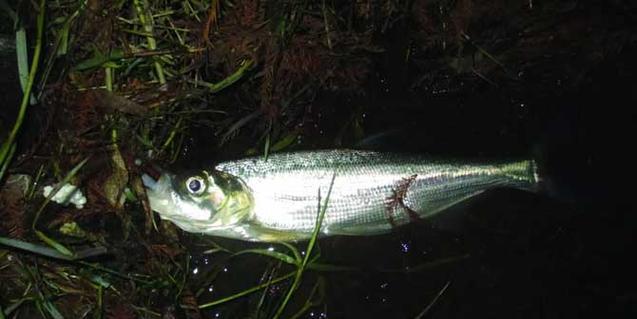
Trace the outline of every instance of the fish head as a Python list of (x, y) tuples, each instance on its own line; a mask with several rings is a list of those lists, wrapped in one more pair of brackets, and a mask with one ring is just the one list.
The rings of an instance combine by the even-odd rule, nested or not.
[(180, 174), (162, 173), (157, 180), (146, 174), (141, 177), (146, 188), (151, 209), (159, 213), (162, 218), (171, 221), (184, 230), (189, 232), (214, 234), (228, 232), (250, 218), (252, 213), (253, 201), (250, 190), (240, 178), (224, 172), (212, 170), (199, 170)]

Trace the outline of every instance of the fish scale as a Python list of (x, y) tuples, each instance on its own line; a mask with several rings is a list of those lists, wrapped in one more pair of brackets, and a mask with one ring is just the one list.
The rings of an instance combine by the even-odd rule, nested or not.
[(238, 177), (248, 186), (254, 199), (252, 222), (264, 228), (283, 232), (288, 231), (310, 234), (315, 225), (318, 209), (318, 192), (325, 196), (329, 188), (332, 175), (336, 174), (332, 191), (321, 229), (323, 234), (358, 235), (376, 234), (389, 231), (395, 226), (404, 224), (410, 221), (409, 215), (401, 205), (395, 205), (392, 210), (387, 203), (395, 193), (401, 181), (415, 175), (415, 179), (407, 189), (404, 199), (404, 205), (424, 218), (435, 214), (456, 203), (492, 187), (512, 187), (531, 190), (537, 181), (532, 160), (489, 163), (463, 163), (456, 161), (436, 160), (422, 156), (409, 156), (376, 152), (349, 150), (328, 150), (278, 154), (271, 155), (268, 159), (254, 158), (218, 164), (216, 169)]
[(414, 211), (419, 219), (430, 217), (457, 203), (494, 187), (509, 187), (534, 191), (538, 182), (534, 160), (492, 161), (467, 161), (434, 159), (423, 156), (352, 150), (321, 150), (273, 154), (266, 159), (258, 157), (220, 163), (212, 170), (203, 170), (193, 173), (174, 174), (164, 173), (156, 182), (150, 176), (144, 176), (151, 208), (186, 231), (253, 241), (290, 241), (308, 239), (314, 230), (319, 210), (319, 194), (325, 201), (333, 176), (334, 182), (319, 235), (370, 235), (389, 232), (392, 228), (412, 221)]

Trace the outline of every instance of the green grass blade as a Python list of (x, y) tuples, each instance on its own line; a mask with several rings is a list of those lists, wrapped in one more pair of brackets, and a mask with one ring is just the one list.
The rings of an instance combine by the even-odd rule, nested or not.
[(0, 237), (0, 245), (8, 246), (13, 248), (30, 252), (38, 255), (64, 260), (73, 260), (72, 256), (59, 252), (58, 250), (18, 240), (4, 237)]
[(307, 265), (312, 251), (316, 243), (324, 217), (326, 211), (328, 206), (335, 179), (336, 177), (336, 173), (334, 173), (330, 182), (330, 187), (329, 185), (328, 192), (324, 204), (320, 207), (320, 211), (317, 217), (317, 220), (313, 232), (312, 236), (308, 244), (305, 257), (303, 261), (303, 268)]
[[(0, 237), (0, 245), (2, 245), (25, 251), (43, 256), (58, 259), (70, 261), (92, 257), (104, 254), (107, 252), (106, 248), (102, 247), (87, 248), (77, 253), (74, 253), (60, 245), (63, 248), (55, 248), (55, 249), (15, 239), (4, 237)], [(53, 241), (53, 243), (46, 242), (50, 245), (59, 245), (57, 242)], [(39, 237), (44, 234), (40, 232), (36, 231), (36, 233)], [(45, 241), (49, 241), (49, 237), (43, 236), (47, 239), (41, 238)]]
[(42, 300), (42, 305), (44, 309), (52, 318), (57, 319), (64, 319), (64, 318), (55, 305), (49, 300)]
[[(299, 318), (311, 308), (311, 307), (318, 306), (320, 302), (324, 297), (325, 292), (324, 289), (324, 282), (321, 278), (315, 284), (310, 293), (308, 298), (301, 309), (295, 314), (290, 318), (295, 319)], [(319, 300), (313, 301), (314, 296), (318, 293), (320, 295)]]
[(270, 144), (271, 134), (272, 133), (268, 132), (265, 137), (264, 150), (264, 152), (263, 159), (267, 161), (270, 151)]
[(37, 186), (39, 183), (41, 178), (42, 178), (44, 170), (44, 165), (40, 165), (40, 166), (34, 178), (25, 195), (25, 199), (28, 201), (32, 200), (33, 197), (36, 193)]
[(13, 303), (6, 307), (6, 308), (4, 311), (4, 315), (7, 316), (11, 315), (11, 313), (20, 307), (23, 303), (27, 301), (31, 301), (33, 299), (30, 297), (25, 297), (13, 302)]
[(75, 65), (72, 69), (75, 71), (86, 71), (100, 67), (110, 62), (116, 62), (121, 60), (125, 58), (124, 50), (117, 48), (113, 48), (108, 54), (104, 54), (97, 50), (96, 49), (92, 57), (82, 61)]
[(277, 268), (280, 268), (281, 264), (279, 262), (279, 264), (276, 268), (274, 267), (270, 270), (265, 272), (269, 272), (268, 277), (267, 276), (269, 285), (265, 289), (264, 288), (258, 303), (257, 306), (253, 312), (254, 319), (259, 319), (261, 314), (263, 310), (262, 309), (265, 303), (266, 298), (268, 294), (268, 288), (271, 284), (273, 277), (274, 274)]
[(427, 270), (441, 266), (446, 264), (453, 263), (466, 259), (470, 258), (472, 256), (469, 254), (465, 254), (461, 255), (457, 255), (428, 262), (411, 267), (407, 270), (403, 269), (380, 269), (377, 271), (384, 272), (407, 273), (413, 273)]
[(74, 256), (73, 252), (58, 242), (47, 236), (43, 233), (39, 231), (36, 230), (35, 233), (40, 240), (41, 240), (62, 254), (66, 256), (68, 256), (72, 258)]
[(240, 292), (236, 294), (217, 300), (210, 302), (205, 304), (199, 305), (199, 309), (203, 309), (228, 302), (239, 298), (260, 290), (282, 281), (286, 280), (296, 275), (296, 272), (292, 272), (280, 277), (274, 279), (263, 284), (258, 285)]
[(9, 150), (6, 156), (5, 160), (0, 168), (0, 181), (8, 168), (9, 165), (12, 158), (15, 153), (16, 148), (16, 144), (14, 142), (9, 149)]
[(240, 119), (230, 126), (224, 134), (222, 135), (221, 140), (221, 144), (222, 144), (226, 142), (240, 129), (244, 126), (251, 121), (255, 119), (260, 115), (262, 114), (260, 110), (257, 110)]
[[(107, 268), (95, 263), (91, 263), (84, 261), (79, 261), (78, 264), (82, 265), (89, 268), (112, 275), (119, 278), (145, 285), (148, 285), (152, 283), (150, 280), (146, 280), (135, 277)], [(149, 277), (151, 276), (146, 276)]]
[[(37, 24), (36, 43), (33, 55), (31, 66), (27, 83), (24, 89), (24, 92), (17, 118), (11, 131), (7, 139), (5, 140), (0, 148), (0, 163), (3, 167), (8, 159), (8, 155), (13, 144), (19, 132), (26, 113), (26, 109), (29, 103), (32, 88), (38, 68), (40, 56), (42, 49), (42, 42), (44, 26), (45, 8), (46, 0), (40, 0), (39, 13), (37, 19)], [(0, 174), (0, 180), (4, 177)]]
[(42, 212), (46, 206), (62, 187), (70, 181), (88, 161), (90, 157), (87, 157), (73, 168), (58, 185), (54, 188), (41, 205), (38, 210), (32, 224), (32, 228), (35, 229), (35, 226)]
[(247, 249), (249, 250), (244, 250), (236, 253), (232, 256), (236, 256), (246, 254), (256, 254), (271, 257), (281, 261), (288, 264), (300, 266), (300, 263), (292, 257), (284, 253), (269, 250), (265, 249)]
[(425, 309), (414, 318), (417, 319), (421, 319), (425, 317), (429, 312), (431, 308), (435, 305), (442, 295), (444, 294), (451, 283), (449, 280), (442, 288), (438, 293), (434, 299), (429, 303)]
[[(148, 36), (146, 38), (148, 47), (151, 51), (155, 51), (157, 48), (157, 44), (155, 39), (153, 35), (154, 34), (153, 27), (153, 17), (148, 7), (149, 5), (146, 0), (133, 0), (135, 11), (139, 20)], [(154, 62), (155, 69), (159, 83), (163, 86), (166, 82), (164, 71), (159, 59), (155, 59)]]
[(336, 171), (332, 177), (326, 198), (324, 204), (320, 206), (320, 187), (319, 190), (319, 207), (316, 222), (312, 236), (308, 243), (303, 261), (301, 265), (297, 270), (294, 280), (284, 299), (274, 316), (275, 319), (280, 317), (288, 303), (292, 295), (298, 287), (311, 255), (313, 249), (316, 243), (328, 204), (336, 176)]
[(297, 139), (299, 135), (299, 131), (293, 131), (288, 134), (282, 138), (280, 139), (270, 148), (271, 152), (277, 152), (282, 150), (288, 147), (294, 143)]
[(233, 84), (242, 78), (246, 72), (250, 70), (254, 65), (254, 61), (250, 60), (243, 60), (241, 63), (239, 68), (233, 73), (224, 79), (219, 82), (215, 83), (211, 83), (199, 80), (197, 81), (190, 80), (189, 82), (196, 85), (200, 85), (208, 88), (211, 93), (216, 93)]
[(295, 258), (295, 259), (299, 261), (299, 264), (302, 260), (302, 257), (297, 248), (290, 244), (286, 242), (280, 242), (279, 244), (283, 245), (291, 251)]
[(16, 53), (18, 72), (19, 80), (23, 93), (27, 86), (29, 75), (28, 49), (26, 33), (25, 28), (21, 26), (15, 33), (16, 37)]

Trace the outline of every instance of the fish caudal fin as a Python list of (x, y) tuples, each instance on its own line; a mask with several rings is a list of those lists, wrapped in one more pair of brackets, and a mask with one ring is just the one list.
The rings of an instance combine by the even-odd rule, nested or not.
[(538, 168), (535, 160), (523, 160), (519, 161), (502, 164), (499, 167), (503, 174), (508, 178), (510, 186), (516, 188), (523, 190), (535, 192), (539, 190), (542, 180), (538, 172)]

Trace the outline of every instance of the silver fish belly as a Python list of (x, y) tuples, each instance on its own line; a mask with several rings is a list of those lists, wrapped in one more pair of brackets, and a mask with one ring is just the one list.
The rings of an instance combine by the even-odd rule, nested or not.
[(468, 162), (436, 160), (425, 157), (355, 150), (324, 150), (276, 154), (272, 154), (266, 161), (262, 158), (252, 158), (218, 164), (215, 169), (240, 179), (250, 193), (252, 202), (250, 215), (233, 231), (226, 230), (218, 235), (257, 241), (295, 240), (308, 238), (315, 226), (319, 209), (319, 193), (325, 199), (333, 176), (335, 177), (320, 232), (321, 235), (369, 235), (386, 233), (396, 226), (406, 224), (415, 217), (424, 218), (434, 215), (455, 204), (489, 189), (497, 187), (509, 187), (533, 191), (538, 181), (535, 162), (530, 160), (491, 162)]

